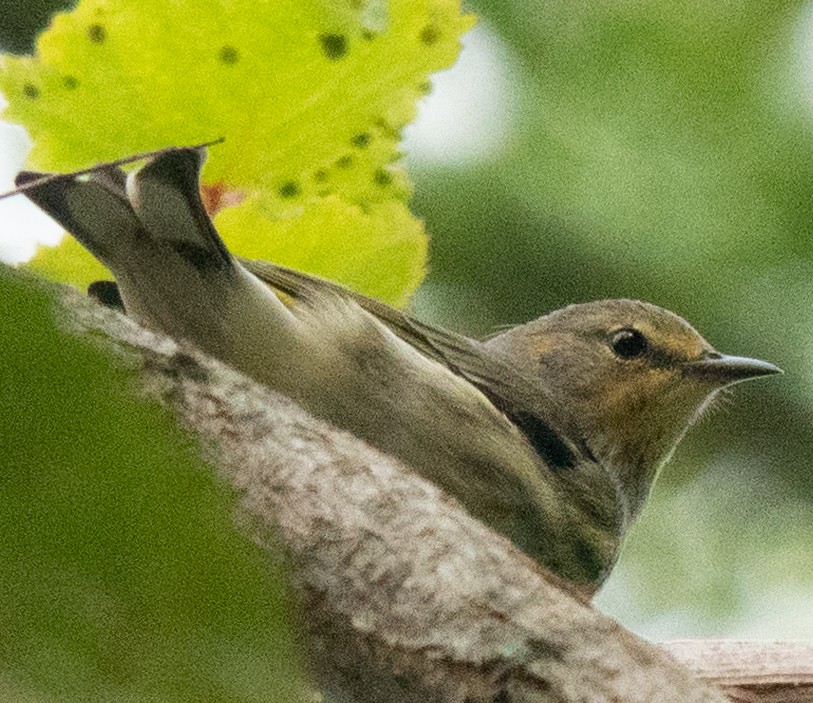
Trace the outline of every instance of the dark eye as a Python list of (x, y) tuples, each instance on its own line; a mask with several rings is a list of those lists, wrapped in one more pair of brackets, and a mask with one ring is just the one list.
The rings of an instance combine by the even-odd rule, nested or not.
[(642, 333), (635, 329), (629, 328), (625, 328), (614, 333), (611, 338), (610, 345), (614, 353), (621, 358), (628, 359), (639, 357), (646, 353), (650, 347), (647, 339)]

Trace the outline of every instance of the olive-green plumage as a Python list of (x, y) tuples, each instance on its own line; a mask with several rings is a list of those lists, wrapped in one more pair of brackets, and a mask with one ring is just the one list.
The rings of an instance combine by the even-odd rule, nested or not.
[(717, 391), (730, 383), (779, 371), (765, 362), (720, 355), (681, 317), (653, 305), (631, 300), (609, 300), (569, 306), (483, 342), (422, 324), (406, 314), (337, 285), (269, 263), (234, 259), (226, 250), (200, 202), (198, 180), (203, 150), (170, 148), (127, 177), (112, 164), (81, 178), (66, 176), (38, 181), (39, 174), (21, 174), (26, 195), (54, 217), (114, 273), (126, 311), (144, 324), (178, 338), (184, 338), (250, 376), (294, 398), (306, 408), (397, 457), (455, 496), (469, 511), (515, 542), (526, 553), (588, 594), (593, 593), (613, 567), (623, 535), (640, 510), (660, 466)]

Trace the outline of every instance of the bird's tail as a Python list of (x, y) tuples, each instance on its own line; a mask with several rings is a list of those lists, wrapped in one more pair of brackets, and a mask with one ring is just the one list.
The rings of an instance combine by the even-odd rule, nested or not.
[(265, 381), (265, 368), (281, 367), (280, 358), (298, 344), (296, 319), (272, 290), (247, 271), (232, 257), (212, 224), (200, 198), (199, 175), (206, 154), (202, 147), (170, 148), (151, 155), (145, 165), (127, 175), (119, 167), (120, 161), (78, 173), (52, 176), (27, 172), (18, 175), (19, 190), (54, 218), (114, 274), (125, 310), (139, 322), (176, 338), (188, 339), (214, 356)]
[(227, 269), (234, 266), (233, 260), (210, 221), (199, 196), (199, 174), (205, 155), (202, 147), (167, 149), (159, 152), (143, 167), (126, 175), (117, 164), (107, 164), (85, 172), (61, 175), (21, 172), (14, 181), (24, 194), (57, 221), (119, 278), (131, 269), (134, 250), (148, 249), (150, 242), (169, 248), (198, 269)]

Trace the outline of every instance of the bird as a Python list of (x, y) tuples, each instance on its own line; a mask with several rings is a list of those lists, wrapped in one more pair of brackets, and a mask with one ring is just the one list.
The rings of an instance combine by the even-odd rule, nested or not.
[(141, 167), (125, 174), (118, 161), (73, 174), (19, 173), (17, 188), (66, 229), (114, 274), (113, 297), (136, 322), (192, 345), (295, 401), (313, 414), (353, 434), (421, 474), (579, 594), (591, 598), (614, 567), (623, 539), (646, 501), (656, 477), (685, 433), (723, 389), (737, 382), (782, 372), (770, 362), (719, 353), (681, 316), (652, 304), (630, 299), (604, 300), (570, 305), (482, 341), (424, 323), (409, 314), (333, 282), (272, 263), (236, 257), (228, 251), (200, 200), (200, 173), (207, 151), (201, 147), (172, 147), (152, 153)]

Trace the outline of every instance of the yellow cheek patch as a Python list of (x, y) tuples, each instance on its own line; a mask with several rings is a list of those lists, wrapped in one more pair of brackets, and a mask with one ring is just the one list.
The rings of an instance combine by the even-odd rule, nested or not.
[(658, 413), (659, 400), (669, 397), (668, 389), (675, 379), (675, 371), (668, 369), (640, 368), (637, 373), (631, 373), (622, 379), (614, 379), (602, 388), (600, 396), (603, 401), (602, 415), (606, 418), (606, 426), (616, 437), (637, 436), (642, 432), (639, 423), (629, 419), (645, 417), (652, 412)]

